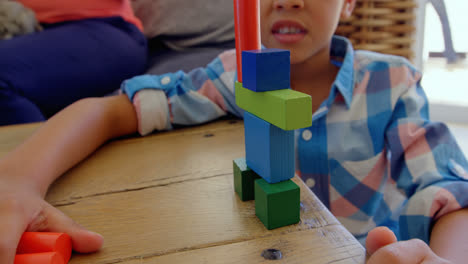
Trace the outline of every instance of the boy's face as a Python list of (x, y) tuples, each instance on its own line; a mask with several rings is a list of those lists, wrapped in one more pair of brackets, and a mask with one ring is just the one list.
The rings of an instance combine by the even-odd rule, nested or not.
[(329, 52), (330, 42), (340, 18), (340, 16), (349, 16), (354, 6), (354, 0), (260, 0), (261, 24), (261, 34), (262, 44), (269, 48), (276, 48), (287, 49), (291, 51), (291, 64), (295, 64), (304, 62), (308, 59), (313, 57), (321, 52)]

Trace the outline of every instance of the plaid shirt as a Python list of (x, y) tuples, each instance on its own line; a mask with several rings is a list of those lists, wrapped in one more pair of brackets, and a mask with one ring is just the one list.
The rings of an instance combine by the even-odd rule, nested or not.
[[(332, 44), (331, 59), (340, 69), (327, 100), (321, 103), (320, 108), (314, 113), (311, 127), (296, 130), (296, 172), (347, 229), (363, 243), (368, 232), (376, 226), (386, 226), (393, 230), (399, 239), (419, 238), (428, 242), (433, 221), (448, 213), (468, 206), (468, 163), (445, 124), (430, 122), (428, 115), (428, 101), (420, 85), (421, 75), (404, 58), (365, 51), (354, 51), (348, 40), (334, 36)], [(122, 90), (132, 99), (138, 113), (140, 133), (144, 135), (156, 129), (170, 129), (172, 124), (190, 125), (209, 121), (230, 113), (242, 117), (243, 111), (236, 106), (234, 97), (235, 65), (235, 50), (223, 53), (205, 68), (196, 69), (188, 73), (179, 72), (158, 76), (142, 75), (126, 81), (122, 84)]]

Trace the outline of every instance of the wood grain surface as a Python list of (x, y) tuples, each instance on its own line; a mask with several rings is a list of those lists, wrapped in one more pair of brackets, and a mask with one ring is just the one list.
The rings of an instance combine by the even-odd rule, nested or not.
[[(70, 264), (91, 263), (126, 263), (130, 264), (149, 263), (268, 263), (273, 262), (262, 257), (262, 252), (267, 249), (279, 249), (283, 258), (272, 263), (365, 263), (365, 250), (357, 241), (329, 212), (299, 178), (292, 179), (301, 187), (301, 220), (299, 224), (268, 231), (255, 215), (254, 201), (242, 202), (236, 195), (233, 189), (232, 160), (244, 156), (244, 139), (243, 122), (234, 120), (223, 120), (205, 125), (156, 134), (142, 138), (134, 137), (115, 140), (105, 145), (54, 183), (47, 196), (47, 200), (82, 225), (105, 236), (105, 245), (99, 252), (87, 255), (74, 254)], [(41, 124), (0, 127), (0, 157), (18, 145)]]

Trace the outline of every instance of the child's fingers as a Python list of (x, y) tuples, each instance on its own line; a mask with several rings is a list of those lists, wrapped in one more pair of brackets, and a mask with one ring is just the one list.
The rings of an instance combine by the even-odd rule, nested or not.
[(1, 221), (0, 228), (0, 263), (13, 264), (16, 252), (16, 248), (24, 230), (26, 227), (26, 223), (22, 220), (20, 215), (11, 212), (16, 212), (20, 205), (16, 205), (7, 201), (0, 204), (0, 217)]
[(102, 247), (103, 241), (103, 237), (96, 233), (87, 230), (79, 225), (59, 210), (48, 204), (43, 208), (43, 217), (40, 218), (41, 223), (36, 223), (30, 226), (38, 228), (29, 229), (26, 231), (46, 231), (51, 232), (66, 233), (71, 237), (73, 249), (78, 252), (85, 253), (93, 252), (98, 250)]
[(397, 242), (397, 239), (395, 235), (391, 230), (386, 227), (377, 227), (370, 231), (366, 239), (366, 249), (369, 255), (371, 255), (379, 249), (387, 245)]
[(413, 264), (415, 263), (448, 264), (448, 262), (440, 258), (431, 251), (427, 244), (422, 241), (417, 239), (405, 241), (390, 244), (377, 250), (368, 260), (367, 264)]

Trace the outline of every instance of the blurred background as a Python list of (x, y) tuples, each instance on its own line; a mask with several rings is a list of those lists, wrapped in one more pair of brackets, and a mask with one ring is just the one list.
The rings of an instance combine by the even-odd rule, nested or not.
[(468, 123), (468, 59), (465, 58), (468, 51), (468, 1), (464, 0), (444, 0), (447, 16), (450, 25), (451, 37), (453, 45), (453, 49), (457, 57), (455, 61), (451, 61), (446, 57), (442, 57), (444, 51), (448, 52), (451, 47), (445, 47), (445, 40), (440, 19), (433, 5), (428, 3), (417, 8), (424, 8), (424, 11), (419, 11), (419, 14), (425, 13), (424, 20), (424, 27), (417, 29), (416, 37), (423, 41), (423, 48), (421, 52), (422, 62), (422, 69), (424, 74), (424, 78), (422, 83), (425, 90), (432, 105), (432, 116), (436, 119), (455, 122)]

